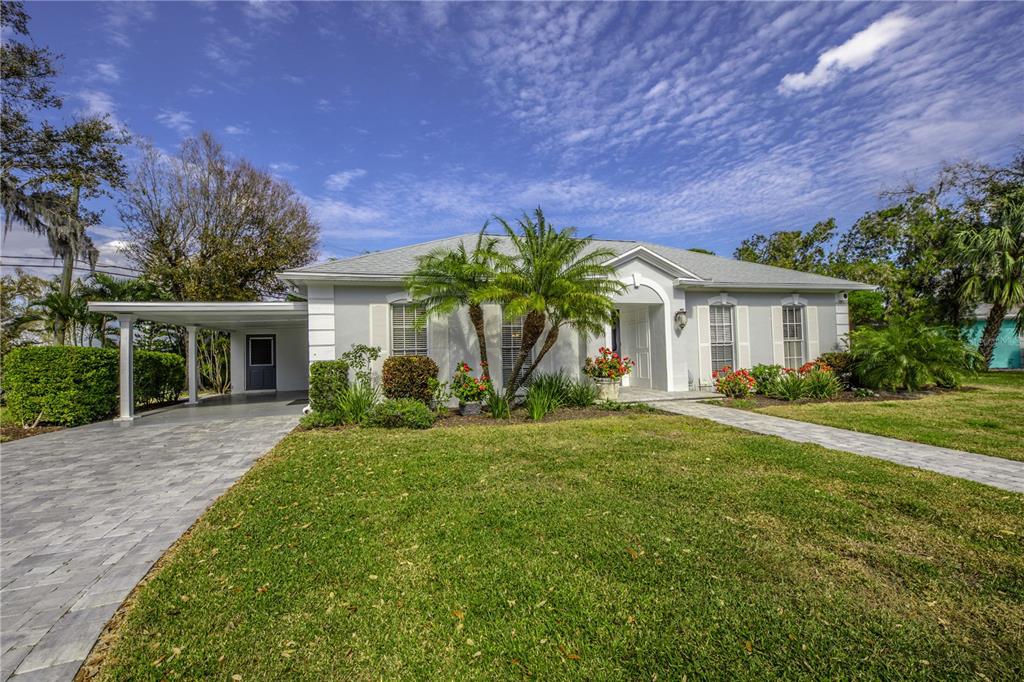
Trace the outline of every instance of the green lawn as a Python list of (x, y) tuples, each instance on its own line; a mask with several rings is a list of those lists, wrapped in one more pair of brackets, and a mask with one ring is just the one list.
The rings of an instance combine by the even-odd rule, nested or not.
[(1019, 679), (1024, 661), (1024, 496), (875, 460), (757, 435), (682, 416), (624, 414), (598, 419), (522, 425), (437, 428), (422, 432), (365, 430), (295, 432), (210, 510), (159, 573), (139, 593), (99, 671), (102, 679), (341, 679), (893, 679), (908, 678)]
[(893, 401), (787, 404), (755, 409), (763, 413), (923, 443), (1024, 461), (1024, 373), (991, 372), (969, 380), (965, 390), (931, 395), (918, 400), (897, 400)]

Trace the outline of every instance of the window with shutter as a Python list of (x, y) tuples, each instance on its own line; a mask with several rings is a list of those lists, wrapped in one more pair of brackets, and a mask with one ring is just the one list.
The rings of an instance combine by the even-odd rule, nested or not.
[[(414, 304), (395, 304), (391, 305), (392, 333), (391, 351), (393, 355), (427, 355), (427, 334), (426, 325), (421, 322), (424, 316), (424, 312), (422, 306)], [(417, 327), (418, 323), (423, 326)]]

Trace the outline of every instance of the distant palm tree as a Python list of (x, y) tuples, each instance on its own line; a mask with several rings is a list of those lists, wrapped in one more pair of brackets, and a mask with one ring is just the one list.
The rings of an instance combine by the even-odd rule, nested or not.
[(967, 301), (979, 300), (993, 304), (978, 346), (987, 366), (991, 360), (1004, 317), (1013, 307), (1023, 306), (1017, 315), (1017, 334), (1024, 332), (1024, 197), (1019, 194), (1007, 201), (995, 213), (993, 220), (979, 228), (961, 231), (957, 236), (958, 257), (973, 264), (973, 272), (962, 286), (961, 295)]
[[(496, 254), (497, 271), (491, 283), (477, 294), (478, 299), (500, 301), (503, 305), (506, 319), (524, 318), (521, 347), (513, 367), (512, 376), (505, 390), (505, 396), (510, 402), (555, 343), (563, 326), (568, 326), (585, 335), (597, 336), (614, 317), (615, 309), (612, 297), (625, 289), (625, 285), (612, 278), (615, 268), (604, 264), (616, 255), (612, 250), (591, 247), (592, 237), (577, 238), (575, 228), (569, 227), (559, 230), (545, 220), (542, 210), (537, 208), (532, 219), (527, 214), (518, 220), (518, 230), (498, 217), (513, 247), (513, 255)], [(547, 328), (539, 353), (524, 373), (523, 365)]]
[(472, 249), (467, 249), (465, 243), (460, 243), (454, 250), (436, 249), (417, 259), (416, 270), (407, 278), (406, 286), (413, 300), (423, 304), (427, 317), (448, 316), (462, 307), (467, 307), (469, 318), (477, 336), (481, 365), (486, 370), (488, 359), (482, 304), (484, 300), (479, 297), (479, 292), (490, 283), (494, 275), (493, 265), (496, 254), (497, 238), (486, 235), (487, 223), (481, 230)]
[[(142, 278), (120, 278), (96, 271), (89, 277), (89, 284), (82, 288), (81, 296), (88, 301), (111, 301), (126, 302), (149, 301), (161, 299), (157, 287), (149, 280)], [(102, 345), (113, 345), (112, 340), (107, 337), (107, 325), (111, 318), (101, 314), (96, 317), (96, 335), (100, 338)]]
[(65, 345), (70, 340), (72, 345), (86, 345), (85, 332), (95, 328), (95, 316), (88, 310), (86, 298), (81, 295), (80, 287), (76, 285), (71, 294), (60, 293), (59, 284), (51, 283), (51, 290), (41, 298), (31, 302), (21, 320), (20, 324), (40, 323), (44, 331), (59, 345)]

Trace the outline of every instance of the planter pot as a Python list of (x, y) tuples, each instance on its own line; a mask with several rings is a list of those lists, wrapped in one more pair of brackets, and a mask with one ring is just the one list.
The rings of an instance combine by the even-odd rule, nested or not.
[(481, 413), (481, 401), (464, 402), (459, 402), (459, 411), (460, 415), (477, 415)]
[(594, 379), (599, 391), (600, 400), (618, 400), (621, 384), (621, 380), (604, 378), (598, 378)]

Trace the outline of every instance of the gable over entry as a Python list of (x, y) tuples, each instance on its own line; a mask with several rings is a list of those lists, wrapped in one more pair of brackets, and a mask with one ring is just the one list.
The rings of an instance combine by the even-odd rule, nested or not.
[[(245, 391), (245, 366), (247, 355), (241, 348), (236, 352), (234, 340), (237, 335), (244, 340), (247, 336), (274, 337), (273, 367), (275, 372), (281, 371), (279, 358), (286, 350), (277, 348), (278, 336), (294, 334), (304, 339), (307, 333), (307, 304), (303, 302), (206, 302), (184, 303), (144, 302), (89, 302), (89, 311), (118, 318), (120, 329), (119, 420), (128, 421), (134, 419), (133, 371), (134, 321), (142, 320), (185, 327), (187, 331), (186, 368), (189, 404), (198, 404), (199, 374), (197, 351), (198, 329), (203, 328), (229, 332), (233, 335), (231, 356), (233, 393)], [(281, 358), (289, 360), (289, 371), (298, 372), (300, 364), (304, 382), (308, 371), (308, 350), (304, 340), (300, 347), (290, 346), (288, 355)], [(261, 384), (282, 388), (275, 375), (273, 383), (265, 369), (260, 375)], [(240, 377), (241, 386), (235, 386), (235, 377)], [(265, 352), (260, 358), (261, 362), (266, 361)], [(237, 362), (243, 366), (235, 368)]]

